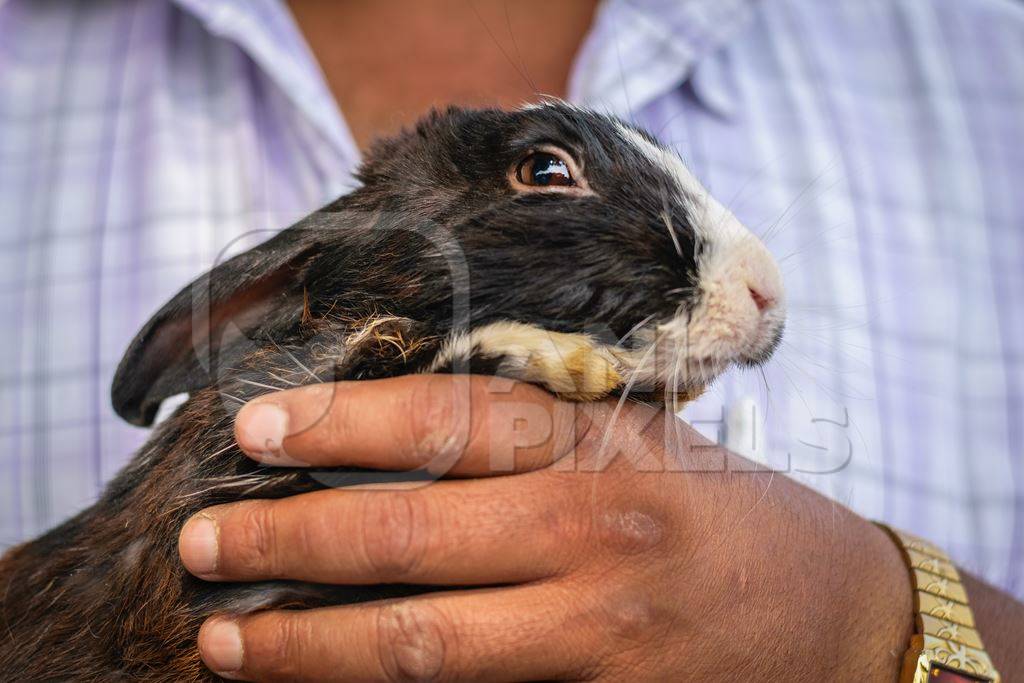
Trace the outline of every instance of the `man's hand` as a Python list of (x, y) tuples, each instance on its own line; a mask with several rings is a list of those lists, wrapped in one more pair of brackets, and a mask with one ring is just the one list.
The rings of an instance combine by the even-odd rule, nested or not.
[(381, 603), (211, 618), (200, 632), (199, 645), (206, 665), (226, 678), (257, 680), (800, 680), (895, 680), (912, 629), (910, 585), (898, 551), (882, 531), (829, 500), (715, 447), (672, 415), (637, 404), (564, 404), (534, 387), (486, 377), (418, 376), (379, 381), (309, 387), (264, 396), (243, 408), (235, 422), (238, 442), (251, 456), (268, 463), (406, 470), (421, 467), (445, 477), (428, 485), (331, 489), (276, 501), (250, 501), (210, 508), (186, 523), (179, 543), (182, 560), (192, 573), (211, 581), (285, 579), (342, 584), (404, 583), (452, 586), (450, 590)]

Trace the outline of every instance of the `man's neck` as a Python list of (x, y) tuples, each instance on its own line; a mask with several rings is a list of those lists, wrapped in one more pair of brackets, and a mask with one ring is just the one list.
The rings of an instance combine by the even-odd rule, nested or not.
[(353, 1), (290, 0), (289, 4), (361, 149), (375, 137), (392, 133), (415, 120), (432, 106), (458, 105), (513, 107), (542, 95), (565, 96), (573, 59), (590, 25), (597, 0), (429, 0)]

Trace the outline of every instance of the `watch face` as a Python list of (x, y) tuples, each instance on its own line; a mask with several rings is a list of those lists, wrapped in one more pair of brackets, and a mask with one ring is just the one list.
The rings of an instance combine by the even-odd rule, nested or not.
[(937, 664), (931, 664), (928, 679), (929, 683), (988, 683), (991, 679), (977, 677), (966, 673), (951, 670)]

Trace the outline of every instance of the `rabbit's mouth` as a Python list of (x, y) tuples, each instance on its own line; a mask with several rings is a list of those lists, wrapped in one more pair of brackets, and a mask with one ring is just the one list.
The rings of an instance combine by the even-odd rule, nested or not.
[(697, 304), (691, 309), (671, 316), (666, 320), (645, 325), (632, 333), (628, 348), (617, 348), (612, 350), (631, 391), (648, 394), (663, 393), (667, 396), (691, 396), (699, 392), (732, 365), (756, 366), (767, 361), (780, 343), (785, 321), (785, 307), (775, 265), (766, 252), (758, 250), (754, 253), (761, 259), (727, 259), (701, 281)]
[(761, 241), (730, 217), (708, 241), (698, 260), (698, 274), (693, 305), (633, 332), (629, 350), (617, 354), (626, 376), (647, 391), (689, 395), (701, 390), (732, 365), (758, 365), (768, 360), (780, 343), (785, 322), (786, 310), (781, 274), (775, 261)]

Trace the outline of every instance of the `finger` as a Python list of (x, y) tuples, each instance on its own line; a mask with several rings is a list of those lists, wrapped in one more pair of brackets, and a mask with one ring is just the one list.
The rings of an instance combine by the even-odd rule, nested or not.
[(238, 444), (251, 457), (272, 465), (351, 466), (382, 470), (409, 470), (423, 468), (433, 473), (480, 476), (541, 468), (569, 452), (589, 422), (578, 418), (574, 407), (531, 385), (491, 377), (455, 375), (419, 375), (380, 380), (315, 385), (266, 395), (244, 405), (236, 418), (235, 433)]
[(403, 600), (301, 611), (271, 611), (235, 618), (213, 617), (204, 624), (199, 635), (199, 650), (207, 666), (225, 678), (249, 680), (332, 681), (463, 680), (511, 681), (585, 678), (602, 648), (594, 629), (580, 627), (589, 621), (579, 600), (565, 588), (553, 585), (532, 585), (519, 587), (431, 594)]
[(580, 558), (593, 515), (579, 513), (580, 508), (554, 477), (534, 473), (511, 478), (437, 482), (428, 487), (402, 490), (325, 490), (278, 500), (252, 500), (209, 508), (186, 522), (179, 539), (179, 552), (185, 567), (199, 578), (216, 581), (249, 581), (281, 578), (333, 584), (403, 583), (445, 585), (479, 585), (533, 581), (565, 570)]

